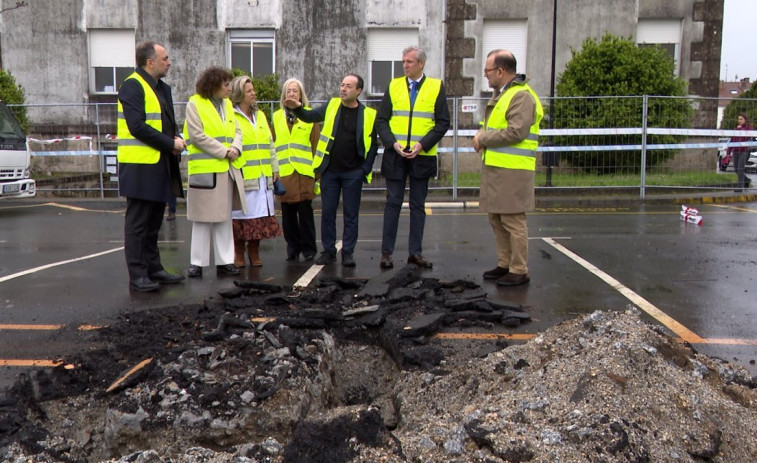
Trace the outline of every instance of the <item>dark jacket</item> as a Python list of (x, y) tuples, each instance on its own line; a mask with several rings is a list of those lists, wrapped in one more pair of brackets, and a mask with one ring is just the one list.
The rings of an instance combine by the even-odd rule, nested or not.
[(179, 167), (179, 156), (173, 155), (174, 136), (179, 136), (173, 106), (171, 88), (161, 80), (156, 81), (141, 68), (135, 69), (155, 91), (162, 109), (162, 131), (160, 132), (145, 124), (145, 97), (143, 87), (136, 79), (127, 79), (120, 88), (118, 98), (123, 107), (124, 117), (130, 132), (135, 138), (160, 151), (160, 158), (157, 164), (145, 164), (119, 163), (119, 190), (121, 196), (159, 202), (169, 202), (171, 194), (180, 197), (184, 197)]
[[(437, 175), (437, 156), (429, 156), (419, 155), (412, 159), (407, 159), (396, 153), (393, 146), (396, 139), (389, 126), (389, 121), (392, 116), (393, 106), (388, 89), (384, 94), (376, 119), (376, 129), (384, 147), (381, 169), (382, 177), (398, 180), (404, 179), (406, 175), (416, 178), (428, 178)], [(434, 114), (435, 126), (419, 141), (425, 151), (436, 145), (445, 134), (450, 125), (450, 117), (443, 83), (434, 106)], [(422, 87), (426, 79), (425, 74), (420, 81), (418, 88)]]
[[(358, 101), (359, 107), (357, 125), (358, 129), (356, 135), (357, 139), (358, 155), (364, 158), (362, 169), (367, 176), (372, 170), (378, 148), (378, 141), (376, 135), (375, 124), (370, 135), (372, 140), (370, 148), (366, 154), (363, 132), (365, 105)], [(313, 123), (319, 123), (324, 121), (328, 102), (313, 109), (298, 108), (293, 111), (298, 118), (306, 122)], [(329, 156), (325, 156), (321, 164), (315, 171), (316, 174), (321, 174), (328, 168), (329, 160)], [(341, 104), (335, 116), (334, 130), (338, 129), (342, 106)], [(333, 138), (327, 147), (329, 152), (333, 143)], [(333, 133), (335, 138), (337, 133)]]

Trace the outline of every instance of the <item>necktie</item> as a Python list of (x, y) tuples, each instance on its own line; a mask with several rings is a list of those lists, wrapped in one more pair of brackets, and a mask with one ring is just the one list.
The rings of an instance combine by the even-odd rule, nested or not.
[(410, 103), (411, 107), (413, 107), (417, 94), (418, 89), (417, 91), (418, 82), (414, 81), (413, 80), (410, 84)]

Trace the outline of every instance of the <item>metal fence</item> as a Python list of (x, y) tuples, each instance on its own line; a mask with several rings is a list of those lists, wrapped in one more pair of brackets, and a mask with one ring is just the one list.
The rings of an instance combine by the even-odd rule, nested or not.
[[(545, 192), (581, 189), (584, 193), (602, 194), (611, 189), (633, 190), (643, 197), (648, 193), (681, 189), (733, 189), (736, 182), (736, 174), (731, 167), (725, 171), (718, 171), (718, 157), (730, 146), (748, 146), (757, 153), (757, 131), (747, 132), (733, 130), (737, 111), (757, 115), (757, 99), (734, 99), (722, 100), (709, 98), (640, 96), (636, 97), (594, 97), (542, 99), (545, 116), (541, 125), (536, 188)], [(116, 130), (116, 105), (111, 103), (59, 104), (25, 105), (32, 128), (28, 136), (33, 158), (33, 175), (38, 183), (38, 192), (43, 195), (108, 197), (117, 195)], [(450, 129), (438, 146), (438, 176), (430, 182), (431, 194), (440, 193), (454, 198), (475, 195), (478, 190), (481, 166), (480, 155), (472, 149), (472, 138), (484, 117), (487, 99), (465, 98), (449, 98), (448, 102), (452, 121)], [(376, 163), (374, 181), (367, 189), (378, 190), (385, 188), (380, 174), (381, 149)], [(278, 109), (278, 102), (259, 102), (260, 107), (269, 114)], [(186, 103), (176, 103), (176, 118), (183, 124)], [(736, 136), (749, 136), (752, 141), (733, 143), (728, 140)], [(367, 106), (378, 107), (379, 100), (368, 100)], [(757, 163), (748, 169), (757, 171)]]

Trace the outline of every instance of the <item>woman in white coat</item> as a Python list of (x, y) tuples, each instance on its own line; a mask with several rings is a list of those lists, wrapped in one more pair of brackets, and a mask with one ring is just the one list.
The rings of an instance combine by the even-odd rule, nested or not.
[(214, 251), (217, 273), (221, 275), (237, 275), (240, 271), (233, 265), (234, 253), (231, 213), (232, 209), (245, 209), (243, 180), (239, 168), (244, 164), (240, 156), (242, 149), (242, 134), (236, 121), (232, 104), (228, 98), (230, 91), (231, 73), (223, 68), (211, 67), (202, 73), (196, 82), (196, 94), (191, 97), (187, 106), (184, 133), (188, 146), (188, 166), (187, 217), (192, 223), (191, 249), (189, 277), (202, 277), (202, 267), (210, 265), (211, 244)]

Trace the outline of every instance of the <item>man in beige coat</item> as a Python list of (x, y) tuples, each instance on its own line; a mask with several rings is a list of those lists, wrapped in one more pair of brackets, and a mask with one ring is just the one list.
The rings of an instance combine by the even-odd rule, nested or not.
[(483, 278), (494, 280), (501, 286), (513, 286), (527, 283), (530, 279), (528, 273), (528, 237), (526, 213), (534, 208), (534, 188), (538, 127), (544, 113), (537, 95), (527, 84), (525, 75), (516, 73), (516, 58), (507, 50), (494, 50), (488, 54), (484, 73), (494, 94), (487, 105), (483, 128), (474, 136), (473, 144), (476, 151), (482, 154), (482, 172), (480, 194), (480, 208), (487, 214), (495, 236), (498, 263), (494, 269), (484, 272)]

